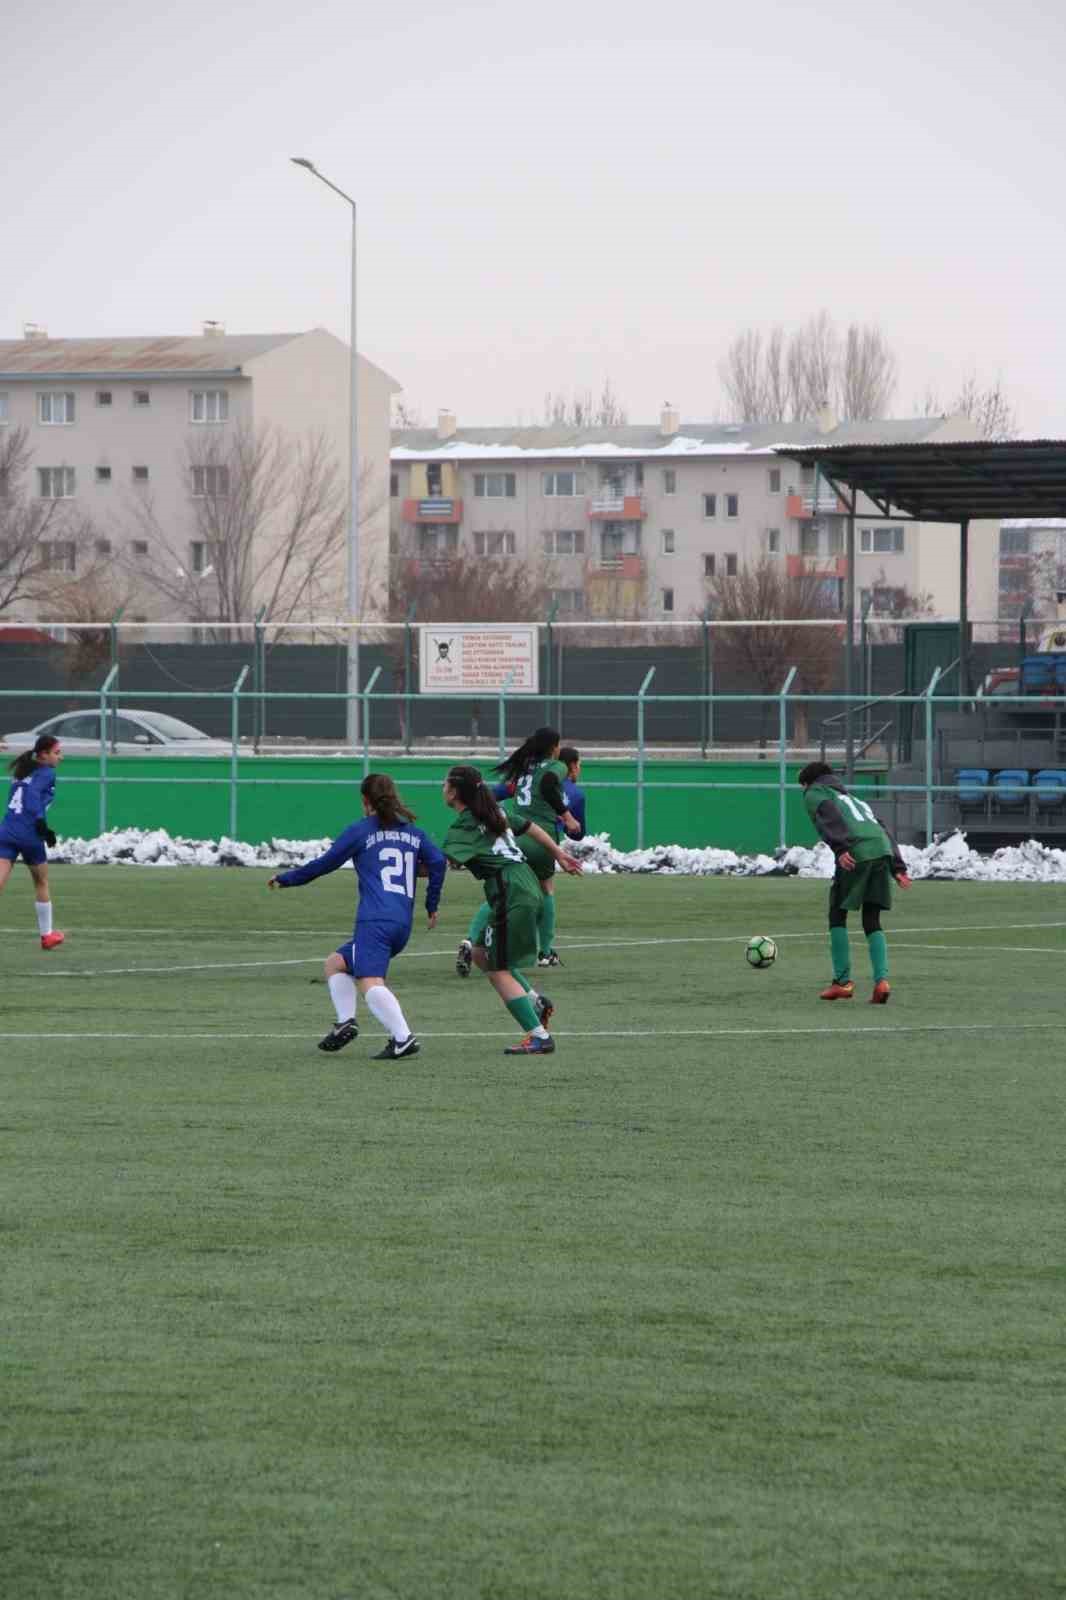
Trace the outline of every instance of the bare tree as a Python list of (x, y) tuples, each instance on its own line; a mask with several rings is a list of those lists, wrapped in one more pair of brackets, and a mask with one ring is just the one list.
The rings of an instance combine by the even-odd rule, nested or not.
[(897, 361), (882, 331), (873, 324), (861, 325), (853, 323), (847, 328), (839, 380), (839, 393), (842, 416), (855, 420), (867, 420), (883, 417), (888, 413), (897, 382)]
[(397, 429), (418, 429), (426, 426), (417, 406), (411, 405), (402, 395), (398, 395), (393, 398), (392, 413), (392, 426)]
[(823, 406), (837, 407), (839, 403), (840, 379), (840, 340), (835, 326), (828, 312), (823, 309), (792, 334), (788, 348), (787, 370), (790, 378), (790, 394), (792, 414), (796, 419), (804, 420), (815, 417)]
[[(83, 577), (105, 563), (96, 546), (96, 527), (72, 499), (31, 494), (28, 481), (33, 451), (27, 430), (22, 426), (0, 433), (0, 615), (20, 603), (54, 606), (52, 597), (65, 586), (68, 574), (80, 573)], [(66, 468), (41, 470), (66, 473)]]
[(598, 401), (594, 401), (591, 389), (572, 394), (568, 399), (560, 392), (547, 392), (544, 403), (544, 423), (549, 425), (580, 428), (624, 426), (628, 421), (628, 412), (613, 390), (610, 378), (606, 376)]
[(740, 422), (750, 423), (784, 419), (769, 415), (767, 364), (761, 331), (749, 327), (740, 333), (731, 342), (724, 358), (719, 365), (719, 372), (732, 415)]
[[(766, 694), (779, 692), (790, 668), (797, 667), (796, 692), (824, 693), (831, 685), (840, 655), (841, 631), (839, 605), (826, 586), (832, 581), (809, 564), (799, 576), (789, 577), (779, 561), (767, 555), (756, 562), (742, 565), (735, 576), (717, 574), (708, 581), (708, 599), (712, 622), (759, 622), (779, 625), (748, 628), (733, 626), (715, 630), (715, 648), (719, 659), (731, 665), (746, 687)], [(795, 707), (796, 742), (807, 742), (807, 707)], [(810, 621), (825, 622), (825, 627), (795, 626)]]
[[(347, 527), (347, 484), (321, 433), (294, 440), (273, 426), (239, 427), (223, 439), (192, 439), (187, 448), (183, 467), (189, 487), (189, 539), (162, 525), (149, 496), (139, 503), (134, 515), (148, 545), (148, 556), (137, 564), (136, 577), (167, 599), (180, 614), (194, 622), (242, 622), (261, 608), (264, 620), (283, 624), (335, 598)], [(366, 492), (371, 470), (366, 464), (361, 471), (360, 526), (372, 519), (381, 508)]]
[(941, 392), (929, 384), (917, 405), (920, 413), (926, 416), (963, 414), (976, 424), (980, 438), (992, 442), (1002, 442), (1017, 436), (1018, 426), (1017, 414), (1000, 375), (989, 381), (983, 381), (973, 369), (950, 399), (945, 402)]

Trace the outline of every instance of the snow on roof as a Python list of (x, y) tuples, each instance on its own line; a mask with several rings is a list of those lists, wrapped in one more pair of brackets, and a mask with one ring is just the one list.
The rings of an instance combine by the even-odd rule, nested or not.
[(1066, 518), (1038, 517), (1034, 518), (1006, 519), (1001, 521), (1001, 527), (1005, 529), (1018, 530), (1053, 529), (1066, 529)]
[(477, 443), (455, 438), (422, 448), (394, 446), (391, 452), (393, 461), (421, 460), (430, 455), (433, 459), (490, 460), (520, 459), (527, 460), (589, 459), (643, 457), (653, 453), (658, 457), (731, 455), (744, 454), (771, 455), (774, 447), (753, 445), (739, 440), (711, 443), (695, 438), (677, 435), (652, 446), (625, 445), (606, 441), (535, 448), (512, 443)]

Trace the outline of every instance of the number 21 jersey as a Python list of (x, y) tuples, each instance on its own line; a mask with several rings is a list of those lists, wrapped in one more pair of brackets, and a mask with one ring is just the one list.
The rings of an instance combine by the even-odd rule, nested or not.
[(299, 886), (340, 868), (349, 860), (354, 864), (359, 886), (358, 920), (380, 922), (410, 929), (413, 915), (418, 869), (423, 864), (427, 872), (426, 911), (431, 915), (438, 907), (447, 864), (444, 855), (422, 829), (408, 822), (385, 828), (375, 815), (350, 825), (321, 856), (301, 866), (278, 874), (278, 882), (285, 887)]

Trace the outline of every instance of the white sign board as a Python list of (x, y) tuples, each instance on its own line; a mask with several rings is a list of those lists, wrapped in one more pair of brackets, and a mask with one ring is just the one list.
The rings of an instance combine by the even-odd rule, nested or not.
[(537, 694), (539, 688), (537, 628), (502, 624), (471, 624), (465, 625), (420, 625), (420, 690), (427, 693), (498, 694), (507, 684), (507, 693)]

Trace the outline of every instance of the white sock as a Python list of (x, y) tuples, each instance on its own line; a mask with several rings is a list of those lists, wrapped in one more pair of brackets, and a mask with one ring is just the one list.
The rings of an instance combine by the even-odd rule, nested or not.
[(334, 1005), (338, 1023), (356, 1018), (357, 992), (354, 980), (347, 972), (330, 974), (327, 980), (331, 999)]
[(385, 985), (375, 985), (366, 991), (365, 998), (368, 1006), (374, 1016), (388, 1032), (390, 1036), (400, 1044), (409, 1038), (411, 1032), (398, 1001), (393, 993)]
[(539, 1025), (531, 1031), (534, 1037), (535, 1036), (539, 1038), (547, 1038), (550, 1036), (548, 1031), (543, 1025)]
[(50, 901), (45, 902), (35, 901), (36, 914), (39, 932), (42, 937), (52, 932), (52, 905)]

